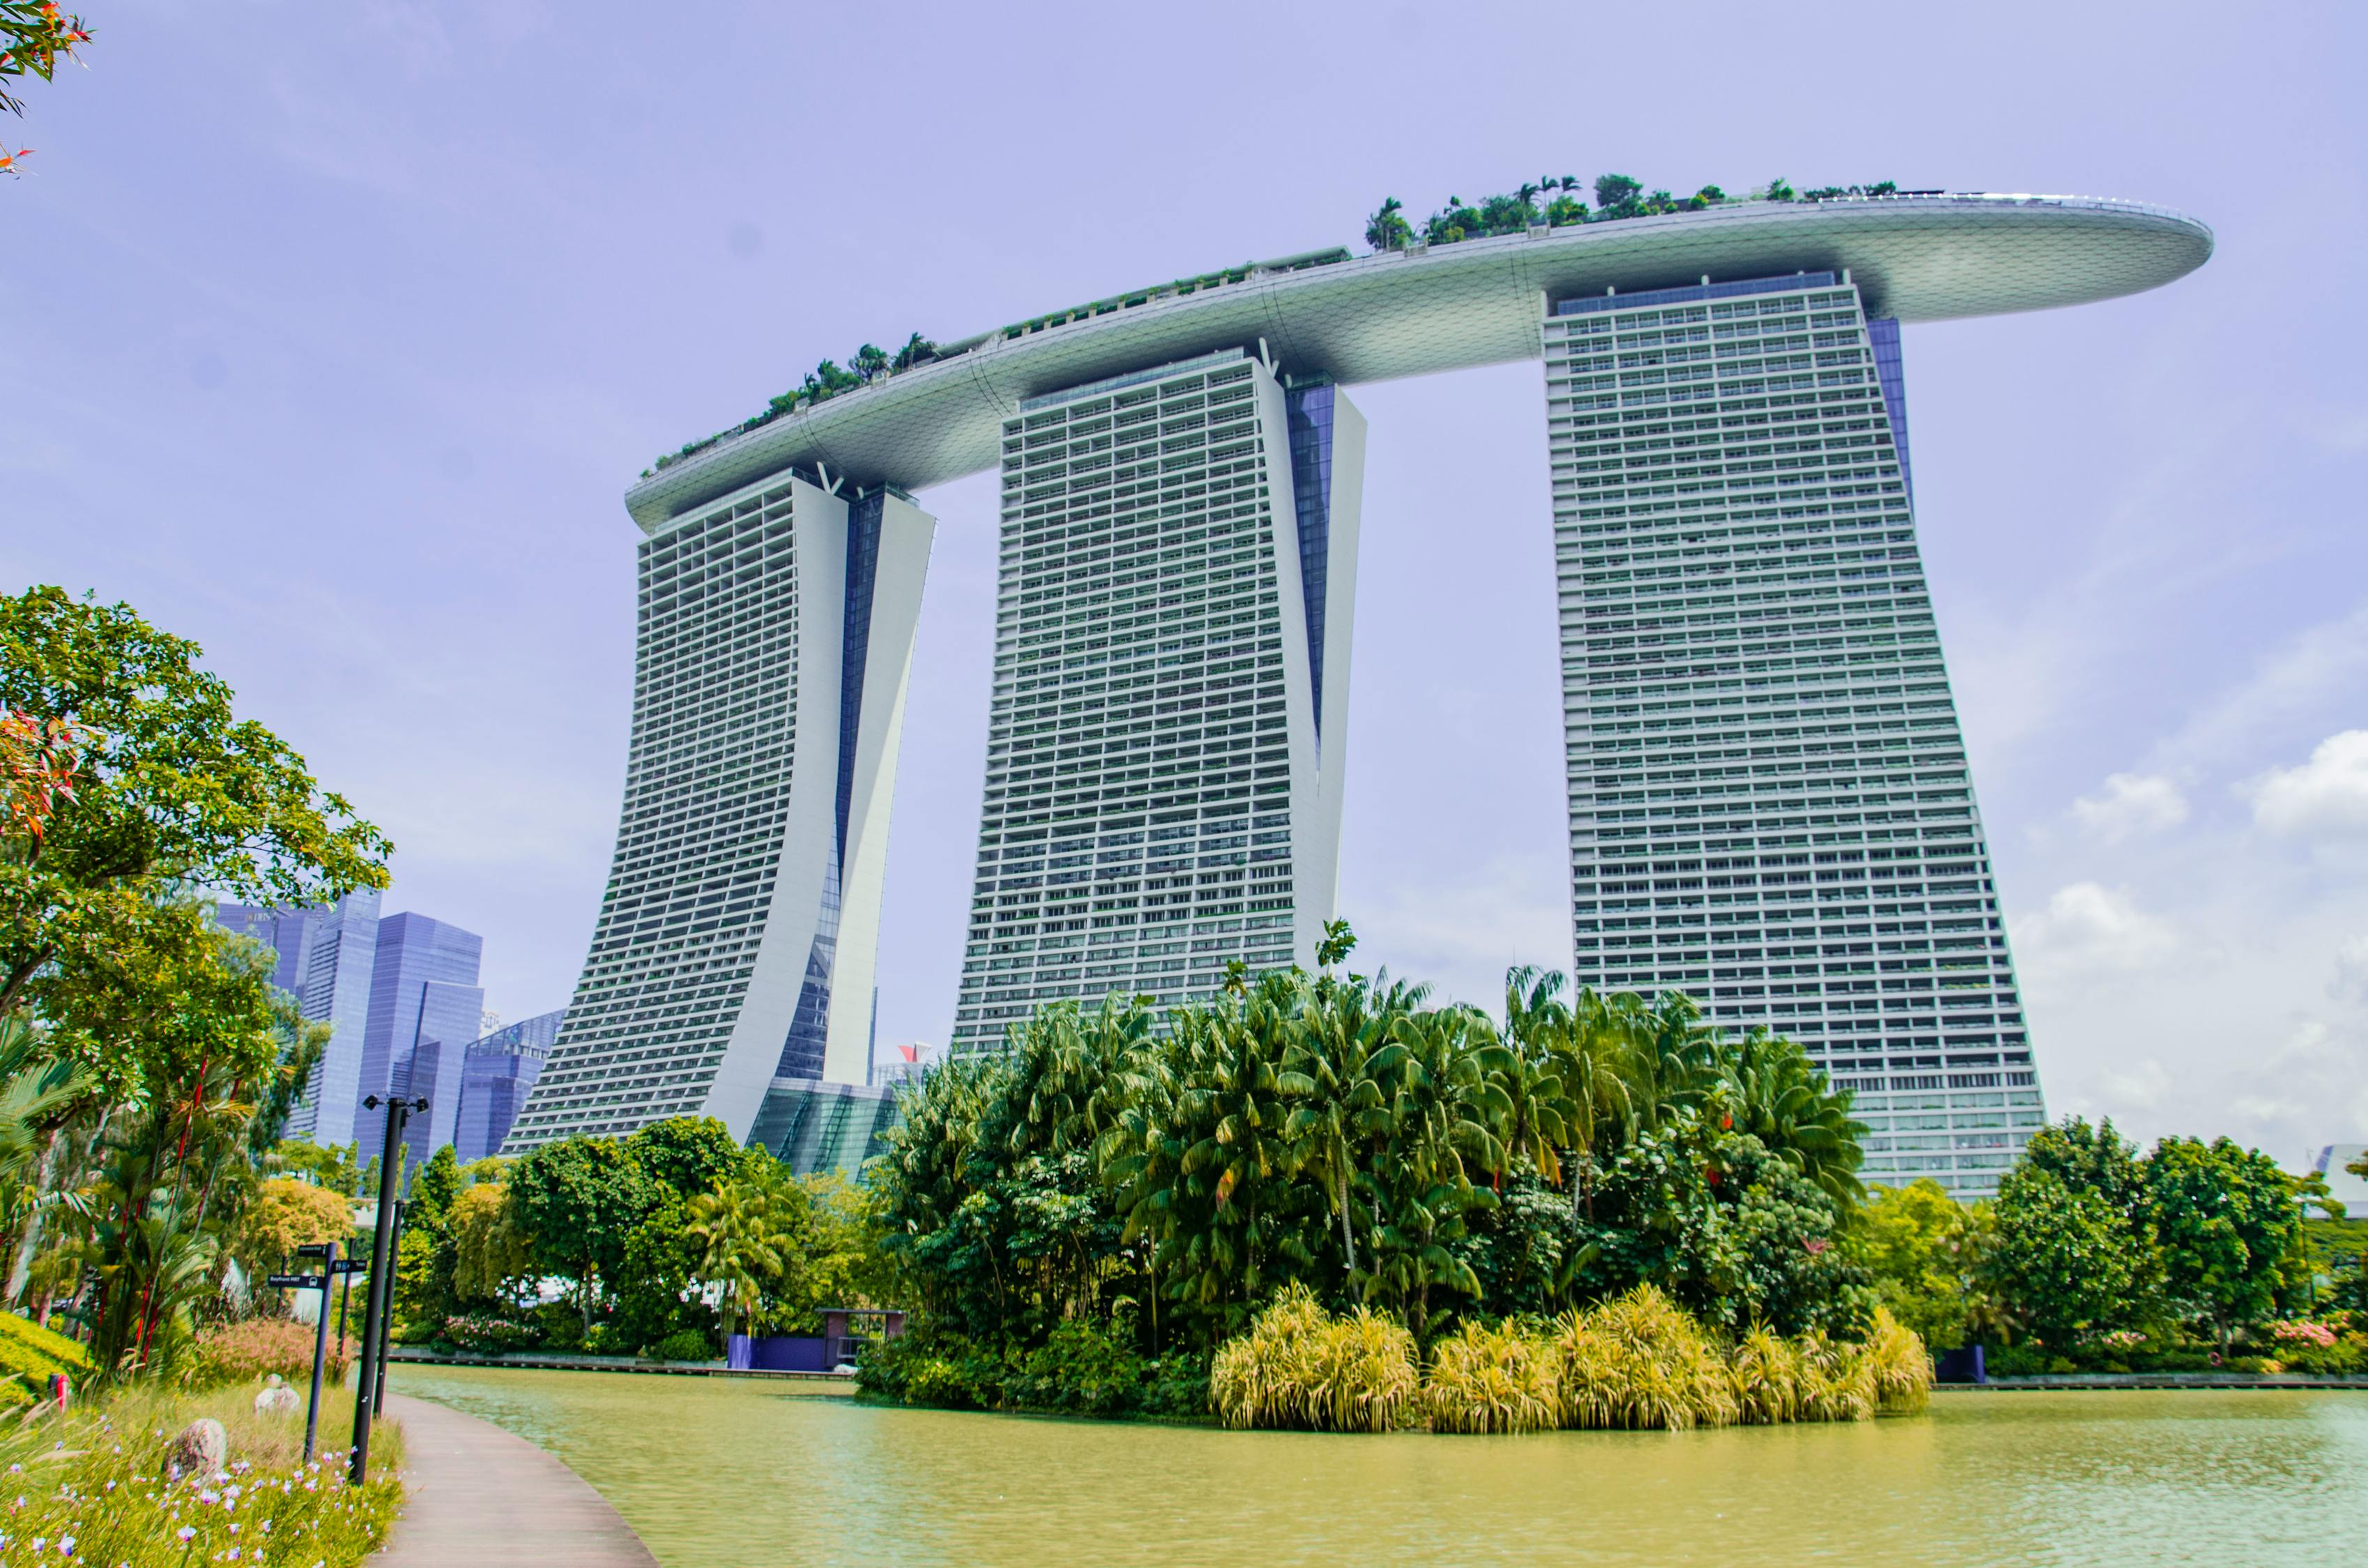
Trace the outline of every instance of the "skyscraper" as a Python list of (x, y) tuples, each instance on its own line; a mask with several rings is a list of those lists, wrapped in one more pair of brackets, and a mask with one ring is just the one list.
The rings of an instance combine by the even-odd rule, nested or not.
[(641, 610), (631, 753), (612, 869), (582, 976), (550, 1057), (506, 1143), (514, 1151), (573, 1133), (616, 1134), (671, 1115), (718, 1115), (744, 1137), (775, 1081), (861, 1080), (871, 1036), (874, 959), (893, 783), (911, 649), (935, 521), (900, 493), (878, 486), (849, 496), (825, 472), (798, 469), (651, 525), (640, 549)]
[(369, 1025), (381, 893), (368, 888), (347, 895), (333, 906), (286, 911), (228, 903), (217, 905), (217, 917), (225, 927), (271, 946), (279, 956), (273, 982), (296, 999), (302, 1017), (330, 1025), (331, 1033), (301, 1101), (290, 1116), (286, 1136), (321, 1142), (340, 1143), (349, 1135), (360, 1091), (361, 1067)]
[(1897, 321), (1872, 315), (1849, 277), (1819, 272), (1554, 301), (1543, 328), (1562, 639), (1577, 972), (1610, 989), (1684, 990), (1728, 1025), (1767, 1025), (1801, 1041), (1856, 1097), (1872, 1131), (1866, 1176), (1879, 1181), (1934, 1175), (1963, 1193), (1984, 1194), (2044, 1114), (1985, 840), (1917, 546)]
[(1044, 1000), (1138, 992), (1171, 1004), (1212, 990), (1231, 959), (1259, 969), (1311, 960), (1335, 892), (1364, 421), (1328, 380), (1280, 381), (1269, 365), (1233, 349), (1027, 399), (1003, 426), (1002, 540), (992, 702), (978, 867), (952, 1049), (959, 1052), (999, 1041), (1006, 1027)]
[[(370, 1017), (360, 1063), (360, 1099), (391, 1095), (428, 1098), (429, 1109), (412, 1119), (404, 1138), (415, 1167), (437, 1148), (452, 1141), (459, 1099), (461, 1052), (478, 1036), (484, 994), (478, 983), (483, 941), (477, 935), (427, 916), (408, 912), (383, 918), (377, 933), (371, 982)], [(385, 1117), (357, 1100), (350, 1123), (358, 1160), (365, 1162), (381, 1152)]]
[(453, 1142), (457, 1159), (464, 1165), (498, 1152), (508, 1131), (536, 1081), (565, 1014), (559, 1008), (496, 1029), (471, 1043), (463, 1051)]

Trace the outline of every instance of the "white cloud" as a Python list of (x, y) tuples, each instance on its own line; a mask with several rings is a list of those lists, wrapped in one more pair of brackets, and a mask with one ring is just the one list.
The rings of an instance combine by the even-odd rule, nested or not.
[(2060, 889), (2040, 913), (2025, 915), (2014, 923), (2015, 945), (2029, 969), (2059, 972), (2128, 972), (2152, 967), (2170, 956), (2179, 946), (2176, 929), (2167, 921), (2142, 911), (2127, 892), (2081, 881)]
[(2296, 767), (2273, 769), (2248, 784), (2256, 824), (2282, 835), (2317, 838), (2368, 836), (2368, 730), (2350, 730), (2332, 736), (2318, 744), (2308, 760)]
[(2338, 949), (2335, 977), (2328, 988), (2330, 996), (2340, 1001), (2368, 1003), (2368, 936), (2357, 936), (2347, 940)]
[(2108, 777), (2101, 795), (2078, 799), (2072, 810), (2085, 829), (2110, 845), (2134, 836), (2161, 831), (2183, 822), (2189, 814), (2188, 803), (2176, 783), (2166, 776), (2117, 773)]

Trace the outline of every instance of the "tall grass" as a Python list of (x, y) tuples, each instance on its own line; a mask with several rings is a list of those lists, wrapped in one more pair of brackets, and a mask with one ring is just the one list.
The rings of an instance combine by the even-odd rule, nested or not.
[[(256, 1383), (199, 1396), (132, 1389), (60, 1415), (53, 1411), (6, 1419), (0, 1441), (16, 1499), (0, 1535), (0, 1562), (14, 1563), (39, 1540), (41, 1560), (160, 1568), (209, 1562), (286, 1562), (348, 1568), (381, 1548), (400, 1498), (401, 1430), (390, 1423), (372, 1428), (372, 1472), (365, 1487), (346, 1483), (342, 1453), (350, 1435), (350, 1400), (337, 1400), (323, 1415), (320, 1460), (302, 1464), (302, 1415), (255, 1411)], [(199, 1415), (222, 1421), (229, 1439), (227, 1467), (212, 1474), (175, 1475), (166, 1452), (175, 1435)]]
[(1735, 1391), (1719, 1350), (1696, 1321), (1651, 1285), (1641, 1285), (1625, 1295), (1557, 1319), (1553, 1343), (1562, 1370), (1562, 1426), (1673, 1430), (1733, 1424), (1738, 1414)]
[(1339, 1318), (1326, 1312), (1304, 1285), (1292, 1284), (1254, 1321), (1250, 1332), (1219, 1348), (1211, 1373), (1211, 1403), (1226, 1425), (1241, 1427), (1383, 1432), (1402, 1425), (1420, 1388), (1414, 1341), (1403, 1325), (1361, 1309)]
[(1402, 1325), (1361, 1310), (1339, 1318), (1326, 1312), (1304, 1287), (1292, 1286), (1258, 1317), (1249, 1332), (1218, 1350), (1211, 1382), (1212, 1404), (1225, 1424), (1240, 1427), (1377, 1431), (1420, 1425), (1438, 1432), (1509, 1434), (1560, 1428), (1672, 1429), (1804, 1421), (1862, 1421), (1879, 1413), (1911, 1414), (1926, 1408), (1931, 1370), (1920, 1339), (1880, 1310), (1864, 1344), (1832, 1339), (1820, 1333), (1791, 1340), (1757, 1326), (1730, 1344), (1713, 1338), (1691, 1316), (1650, 1285), (1559, 1318), (1543, 1334), (1513, 1322), (1492, 1326), (1470, 1322), (1435, 1346), (1426, 1368)]
[(1421, 1391), (1421, 1407), (1434, 1431), (1492, 1434), (1522, 1433), (1552, 1429), (1562, 1423), (1558, 1359), (1551, 1344), (1534, 1337), (1509, 1324), (1493, 1328), (1468, 1320), (1458, 1333), (1438, 1343)]

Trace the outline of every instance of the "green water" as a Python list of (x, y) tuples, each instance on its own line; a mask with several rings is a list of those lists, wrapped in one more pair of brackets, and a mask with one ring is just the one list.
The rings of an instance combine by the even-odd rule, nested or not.
[(1508, 1438), (1258, 1434), (888, 1409), (760, 1381), (395, 1367), (393, 1385), (490, 1419), (560, 1455), (614, 1503), (667, 1568), (786, 1564), (1396, 1563), (1552, 1563), (2249, 1564), (2349, 1562), (2368, 1540), (2368, 1394), (2267, 1392), (1943, 1392), (1928, 1417), (1861, 1425), (1670, 1434), (1573, 1433)]

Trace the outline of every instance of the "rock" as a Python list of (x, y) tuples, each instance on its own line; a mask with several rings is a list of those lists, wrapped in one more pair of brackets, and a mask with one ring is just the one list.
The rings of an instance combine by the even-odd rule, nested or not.
[(255, 1398), (254, 1406), (259, 1412), (293, 1413), (302, 1409), (302, 1401), (294, 1390), (287, 1385), (278, 1373), (268, 1376), (267, 1385)]
[(179, 1475), (189, 1476), (200, 1475), (210, 1477), (224, 1469), (227, 1461), (227, 1435), (221, 1422), (203, 1416), (191, 1422), (172, 1440), (166, 1455)]

